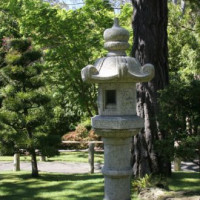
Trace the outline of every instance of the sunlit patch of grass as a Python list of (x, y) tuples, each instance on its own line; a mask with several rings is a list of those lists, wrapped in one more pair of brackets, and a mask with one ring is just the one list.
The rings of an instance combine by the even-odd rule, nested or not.
[[(13, 161), (14, 157), (12, 156), (0, 156), (0, 161)], [(23, 161), (30, 161), (31, 159), (31, 157), (29, 156), (20, 156), (20, 160)], [(38, 159), (39, 161), (39, 158)]]
[[(47, 159), (49, 161), (58, 161), (75, 162), (86, 162), (84, 163), (88, 162), (88, 152), (61, 152), (59, 156), (55, 156)], [(95, 152), (94, 159), (96, 163), (103, 163), (103, 152)]]

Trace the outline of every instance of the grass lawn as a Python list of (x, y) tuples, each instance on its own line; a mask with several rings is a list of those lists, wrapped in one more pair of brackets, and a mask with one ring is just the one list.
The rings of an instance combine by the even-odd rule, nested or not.
[[(88, 152), (61, 152), (60, 155), (48, 158), (47, 157), (47, 161), (57, 161), (74, 162), (88, 162)], [(103, 163), (103, 152), (95, 152), (95, 154), (94, 158), (96, 163)], [(0, 161), (13, 161), (13, 156), (0, 156)], [(21, 156), (20, 159), (22, 161), (30, 161), (30, 156)], [(39, 161), (39, 156), (38, 159)]]
[[(41, 173), (41, 175), (38, 179), (30, 178), (30, 172), (0, 172), (0, 199), (5, 200), (66, 200), (99, 200), (103, 199), (103, 193), (104, 189), (103, 176), (100, 174), (77, 174), (69, 175), (65, 174), (47, 173)], [(135, 197), (133, 193), (132, 200), (138, 200), (136, 196)]]
[[(0, 172), (0, 199), (5, 200), (56, 200), (99, 200), (103, 199), (103, 190), (104, 185), (103, 181), (103, 176), (100, 174), (74, 174), (70, 175), (66, 174), (48, 173), (40, 173), (40, 178), (36, 179), (30, 177), (30, 172)], [(200, 192), (200, 174), (193, 172), (175, 172), (169, 180), (168, 178), (169, 189), (172, 191), (181, 191), (188, 192), (189, 195), (198, 195)], [(136, 194), (132, 194), (132, 200), (139, 200)]]
[(102, 175), (98, 174), (93, 175), (85, 174), (82, 175), (78, 174), (71, 175), (50, 173), (42, 173), (39, 179), (30, 178), (30, 173), (24, 172), (17, 172), (19, 173), (10, 172), (0, 173), (0, 199), (5, 200), (41, 200), (45, 199), (54, 200), (78, 200), (76, 199), (85, 200), (91, 200), (95, 199), (96, 200), (103, 199), (103, 179)]
[(199, 196), (200, 194), (200, 173), (194, 172), (175, 172), (171, 175), (173, 176), (169, 179), (168, 180), (169, 189), (175, 191), (199, 191)]

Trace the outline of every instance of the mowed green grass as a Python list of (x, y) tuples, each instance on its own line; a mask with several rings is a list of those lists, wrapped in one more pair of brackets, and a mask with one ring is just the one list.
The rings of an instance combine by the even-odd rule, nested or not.
[[(50, 162), (57, 161), (74, 162), (84, 162), (84, 163), (88, 162), (88, 152), (61, 152), (60, 155), (52, 157), (47, 158), (47, 161), (52, 161)], [(103, 163), (103, 152), (95, 152), (94, 158), (96, 163)], [(13, 161), (13, 156), (0, 156), (0, 161)], [(30, 156), (20, 156), (20, 160), (23, 161), (30, 161)], [(39, 161), (39, 156), (37, 158)]]
[[(40, 177), (36, 179), (31, 177), (29, 172), (0, 172), (0, 199), (5, 200), (46, 200), (44, 199), (52, 200), (98, 200), (103, 199), (104, 184), (104, 180), (102, 174), (75, 174), (67, 175), (69, 174), (46, 173), (40, 173)], [(169, 180), (168, 178), (169, 189), (172, 191), (184, 191), (188, 192), (195, 191), (200, 191), (200, 174), (193, 172), (175, 172)], [(132, 195), (132, 200), (138, 200), (137, 196), (134, 192)]]
[[(102, 174), (74, 174), (70, 175), (66, 174), (48, 173), (40, 173), (40, 177), (36, 179), (30, 177), (30, 172), (0, 172), (0, 199), (5, 200), (99, 200), (103, 199), (104, 184), (104, 180)], [(132, 196), (132, 200), (138, 200), (135, 193)]]
[(100, 174), (96, 174), (92, 175), (88, 174), (75, 174), (71, 175), (51, 173), (40, 173), (40, 178), (36, 179), (30, 177), (30, 172), (6, 172), (4, 173), (0, 173), (0, 199), (5, 200), (41, 200), (45, 199), (52, 200), (78, 200), (76, 199), (85, 200), (96, 200), (103, 199), (103, 176)]
[[(64, 152), (60, 153), (60, 155), (49, 158), (46, 159), (49, 161), (58, 161), (75, 162), (86, 162), (84, 163), (88, 162), (88, 152)], [(94, 159), (95, 162), (98, 163), (103, 163), (104, 156), (103, 152), (95, 152)]]
[(173, 191), (198, 191), (200, 195), (200, 173), (196, 172), (174, 172), (173, 174), (172, 172), (172, 177), (168, 179), (168, 181), (169, 189)]

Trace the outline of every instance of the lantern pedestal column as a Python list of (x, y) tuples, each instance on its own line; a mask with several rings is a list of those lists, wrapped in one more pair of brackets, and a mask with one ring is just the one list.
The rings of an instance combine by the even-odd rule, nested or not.
[(104, 188), (105, 192), (105, 196), (104, 200), (130, 200), (130, 179), (132, 172), (132, 170), (130, 164), (130, 160), (131, 156), (130, 152), (131, 144), (131, 137), (127, 137), (129, 138), (103, 138), (104, 146), (104, 166), (102, 170), (102, 172), (105, 178), (105, 184)]
[[(143, 120), (137, 116), (131, 117), (123, 117), (106, 116), (106, 122), (104, 116), (97, 116), (92, 119), (92, 123), (96, 133), (101, 136), (104, 143), (104, 166), (102, 172), (105, 178), (104, 189), (105, 197), (104, 195), (104, 200), (131, 200), (130, 190), (132, 169), (130, 164), (131, 156), (131, 148), (132, 136), (136, 134), (143, 125)], [(114, 122), (115, 123), (118, 122), (118, 124), (123, 129), (105, 129), (109, 125), (111, 128)], [(126, 126), (132, 121), (131, 128)], [(136, 127), (133, 128), (134, 123)]]

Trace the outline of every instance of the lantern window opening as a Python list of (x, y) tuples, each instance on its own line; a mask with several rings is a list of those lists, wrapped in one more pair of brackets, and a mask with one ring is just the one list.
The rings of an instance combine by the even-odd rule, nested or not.
[(107, 109), (112, 108), (110, 109), (115, 108), (116, 108), (117, 101), (116, 100), (116, 90), (105, 90), (105, 108)]

